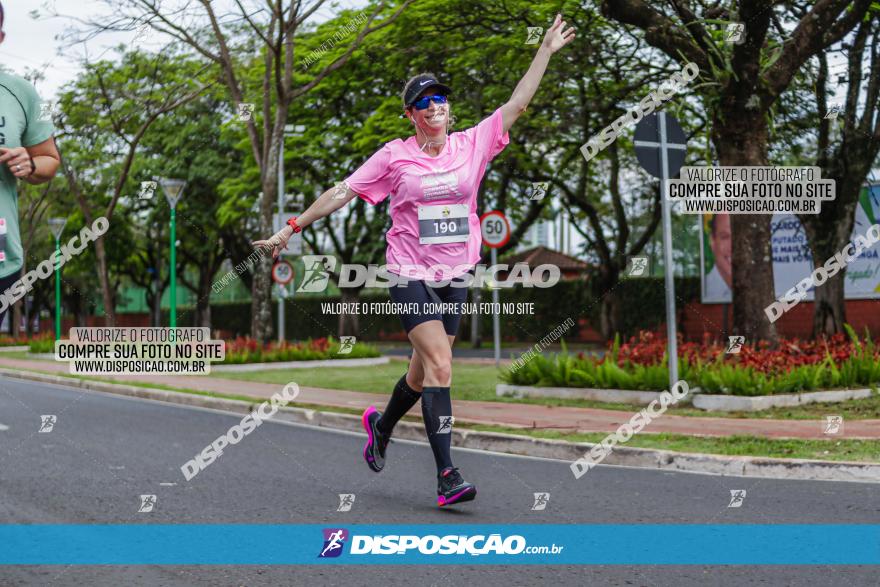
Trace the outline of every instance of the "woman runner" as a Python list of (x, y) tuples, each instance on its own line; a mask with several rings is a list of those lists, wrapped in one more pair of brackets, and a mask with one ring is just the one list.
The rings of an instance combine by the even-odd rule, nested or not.
[(474, 500), (477, 488), (464, 480), (451, 459), (452, 408), (450, 392), (452, 356), (451, 349), (461, 319), (461, 311), (431, 312), (442, 303), (448, 304), (444, 309), (459, 307), (466, 299), (465, 276), (480, 259), (481, 234), (477, 208), (477, 192), (488, 163), (509, 144), (508, 130), (528, 106), (538, 87), (552, 55), (574, 39), (574, 28), (565, 29), (565, 22), (557, 14), (529, 68), (516, 87), (509, 101), (473, 128), (449, 134), (451, 88), (439, 82), (434, 74), (422, 73), (406, 82), (403, 93), (404, 114), (415, 128), (415, 136), (393, 140), (382, 147), (340, 185), (323, 193), (301, 216), (289, 219), (288, 225), (270, 239), (252, 243), (257, 247), (273, 247), (273, 255), (279, 254), (292, 234), (337, 210), (357, 196), (374, 205), (391, 195), (392, 228), (387, 232), (387, 270), (402, 277), (390, 290), (392, 301), (420, 311), (400, 315), (413, 348), (409, 369), (396, 384), (383, 414), (370, 405), (361, 418), (368, 436), (363, 455), (370, 469), (379, 473), (384, 467), (387, 446), (396, 423), (421, 399), (425, 428), (438, 470), (438, 506)]

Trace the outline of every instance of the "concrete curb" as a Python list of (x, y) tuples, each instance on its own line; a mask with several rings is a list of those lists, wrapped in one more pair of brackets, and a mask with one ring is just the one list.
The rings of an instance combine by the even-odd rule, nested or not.
[(9, 352), (28, 351), (30, 347), (27, 345), (21, 345), (17, 346), (0, 346), (0, 353), (5, 352)]
[[(790, 407), (814, 403), (836, 403), (854, 399), (870, 398), (872, 394), (872, 389), (859, 389), (855, 390), (837, 390), (758, 396), (744, 396), (696, 393), (692, 390), (682, 403), (692, 403), (693, 407), (706, 411), (720, 411), (724, 412), (737, 411), (759, 411), (777, 407)], [(662, 392), (588, 388), (545, 387), (496, 384), (496, 396), (529, 397), (546, 397), (576, 399), (583, 399), (613, 403), (647, 405), (658, 399)]]
[[(210, 372), (239, 372), (262, 371), (273, 369), (290, 369), (324, 367), (351, 367), (381, 365), (389, 363), (389, 357), (381, 357), (300, 361), (234, 364), (210, 364)], [(55, 361), (55, 355), (51, 353), (28, 353), (29, 358)]]
[[(764, 478), (880, 483), (880, 463), (840, 462), (757, 457), (696, 454), (642, 448), (616, 447), (602, 464), (691, 472)], [(248, 402), (120, 384), (113, 384), (38, 373), (28, 373), (0, 367), (0, 374), (27, 380), (77, 387), (100, 392), (247, 414), (259, 401)], [(595, 445), (589, 443), (573, 443), (561, 440), (543, 439), (502, 433), (467, 430), (454, 430), (454, 446), (458, 447), (570, 461), (580, 458)], [(291, 422), (358, 432), (362, 431), (361, 416), (300, 408), (285, 407), (280, 409), (275, 418)], [(420, 423), (400, 421), (395, 431), (395, 438), (424, 441), (424, 429)]]
[(502, 384), (496, 384), (496, 396), (510, 396), (519, 398), (526, 397), (548, 397), (572, 399), (585, 399), (613, 403), (619, 403), (639, 405), (647, 405), (659, 398), (662, 392), (630, 390), (622, 390), (573, 387), (569, 388), (561, 387), (543, 387)]
[(814, 403), (836, 403), (853, 399), (870, 398), (873, 392), (869, 389), (860, 389), (858, 390), (840, 390), (809, 392), (794, 394), (783, 394), (760, 396), (744, 396), (695, 394), (692, 400), (694, 407), (708, 411), (758, 411), (778, 407), (790, 407)]
[(384, 356), (380, 357), (363, 358), (298, 361), (240, 364), (217, 364), (211, 366), (211, 372), (238, 372), (261, 371), (272, 369), (290, 369), (324, 367), (351, 367), (380, 365), (389, 363), (389, 357)]

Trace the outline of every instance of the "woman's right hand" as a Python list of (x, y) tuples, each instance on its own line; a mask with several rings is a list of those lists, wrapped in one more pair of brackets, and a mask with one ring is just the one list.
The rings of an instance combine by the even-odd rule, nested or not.
[(286, 248), (287, 243), (293, 233), (293, 228), (286, 224), (281, 230), (273, 235), (270, 239), (253, 241), (252, 244), (255, 248), (267, 248), (272, 247), (272, 255), (273, 259), (277, 258), (283, 249)]

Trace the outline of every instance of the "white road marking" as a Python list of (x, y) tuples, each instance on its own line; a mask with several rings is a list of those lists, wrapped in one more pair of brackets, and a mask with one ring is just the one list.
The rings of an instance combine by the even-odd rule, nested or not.
[(0, 425), (0, 431), (5, 431), (9, 429), (9, 427), (5, 425), (1, 424)]

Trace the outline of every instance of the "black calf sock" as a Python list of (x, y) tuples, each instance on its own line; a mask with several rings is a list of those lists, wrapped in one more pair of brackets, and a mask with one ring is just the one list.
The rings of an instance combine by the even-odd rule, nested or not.
[(406, 374), (404, 374), (395, 386), (385, 410), (376, 425), (380, 432), (387, 435), (391, 433), (396, 424), (419, 400), (421, 393), (414, 390), (406, 383)]
[(451, 454), (452, 411), (450, 391), (450, 387), (424, 387), (422, 394), (422, 409), (425, 428), (436, 462), (438, 473), (448, 467), (452, 467)]

